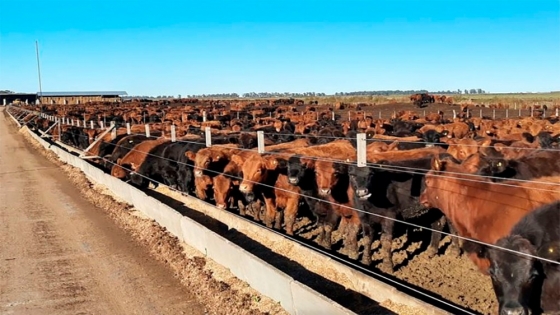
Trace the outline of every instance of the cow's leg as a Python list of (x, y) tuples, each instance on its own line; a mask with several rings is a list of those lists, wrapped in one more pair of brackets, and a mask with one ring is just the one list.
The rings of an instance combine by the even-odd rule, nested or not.
[(275, 219), (277, 212), (276, 205), (273, 199), (271, 198), (265, 198), (266, 211), (264, 221), (265, 225), (269, 228), (273, 228), (273, 220)]
[(434, 257), (437, 253), (438, 252), (439, 244), (442, 238), (442, 234), (440, 233), (443, 229), (445, 225), (446, 221), (446, 217), (442, 215), (438, 220), (434, 221), (431, 225), (432, 230), (436, 230), (431, 232), (431, 241), (427, 250), (427, 254), (429, 258), (430, 258)]
[(296, 195), (297, 198), (293, 198), (289, 199), (286, 207), (284, 211), (284, 217), (286, 233), (289, 235), (293, 235), (294, 231), (293, 230), (298, 210), (299, 200), (299, 196)]
[(355, 214), (348, 218), (348, 223), (346, 229), (345, 250), (349, 258), (354, 260), (358, 259), (359, 253), (358, 249), (357, 238), (360, 228), (361, 224), (357, 214)]
[(332, 233), (339, 217), (340, 217), (338, 213), (331, 208), (329, 207), (326, 214), (325, 220), (323, 225), (324, 233), (324, 237), (323, 241), (322, 246), (327, 249), (331, 249), (332, 245)]
[(362, 226), (363, 236), (364, 248), (363, 252), (362, 261), (363, 264), (368, 266), (371, 264), (372, 260), (372, 254), (371, 249), (373, 241), (373, 229), (371, 224), (367, 218), (362, 218)]
[(394, 266), (392, 260), (392, 244), (393, 236), (394, 220), (384, 219), (383, 218), (382, 223), (381, 248), (383, 255), (383, 259), (382, 268), (386, 271), (393, 271)]
[(454, 236), (458, 235), (456, 230), (449, 220), (447, 220), (447, 222), (451, 236), (451, 243), (448, 248), (448, 254), (452, 256), (457, 257), (461, 255), (461, 248), (459, 240), (459, 238)]

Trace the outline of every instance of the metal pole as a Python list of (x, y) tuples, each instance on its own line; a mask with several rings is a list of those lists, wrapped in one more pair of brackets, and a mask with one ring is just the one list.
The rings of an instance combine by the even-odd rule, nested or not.
[[(39, 51), (38, 46), (38, 42), (36, 39), (36, 50), (37, 66), (38, 72), (39, 90), (39, 100), (42, 105), (42, 87), (41, 77), (40, 66)], [(40, 106), (42, 112), (42, 106), (41, 107)]]

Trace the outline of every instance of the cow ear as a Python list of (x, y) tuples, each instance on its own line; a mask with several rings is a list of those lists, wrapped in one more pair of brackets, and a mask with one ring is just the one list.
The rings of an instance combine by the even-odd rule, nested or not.
[(551, 241), (551, 242), (546, 243), (541, 246), (538, 251), (538, 256), (547, 259), (560, 262), (560, 241), (556, 241), (556, 242)]
[(244, 161), (242, 157), (238, 155), (232, 155), (231, 160), (233, 162), (239, 166), (242, 166), (244, 163)]
[(315, 164), (315, 160), (303, 157), (301, 159), (300, 157), (301, 164), (306, 165), (307, 168), (314, 168)]
[(476, 173), (478, 170), (481, 163), (480, 154), (475, 153), (466, 158), (461, 165), (464, 171), (468, 173)]
[(461, 247), (466, 253), (472, 253), (476, 254), (479, 258), (488, 258), (488, 255), (487, 246), (467, 240), (468, 241), (464, 241)]
[(399, 141), (397, 140), (396, 140), (393, 142), (388, 146), (386, 151), (391, 151), (398, 150)]
[(186, 157), (191, 160), (194, 161), (196, 160), (196, 153), (195, 153), (191, 151), (187, 151), (185, 154)]
[(271, 156), (268, 156), (264, 158), (265, 160), (265, 164), (267, 169), (271, 170), (275, 170), (278, 166), (278, 161), (275, 157)]
[(488, 138), (483, 139), (485, 140), (481, 142), (480, 146), (482, 147), (486, 147), (490, 146), (492, 139), (487, 137)]
[(435, 156), (432, 158), (431, 167), (432, 169), (437, 171), (441, 171), (445, 168), (444, 167), (445, 162), (439, 159), (439, 157)]

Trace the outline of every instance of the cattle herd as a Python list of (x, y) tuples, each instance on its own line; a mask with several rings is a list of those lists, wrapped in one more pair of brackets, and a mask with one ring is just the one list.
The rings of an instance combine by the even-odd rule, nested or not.
[[(71, 119), (77, 122), (52, 128), (53, 121), (30, 114), (25, 120), (27, 127), (47, 133), (54, 139), (88, 152), (88, 159), (112, 175), (142, 189), (150, 186), (165, 185), (214, 204), (221, 209), (235, 211), (289, 235), (298, 234), (296, 220), (304, 214), (314, 219), (317, 245), (330, 250), (335, 247), (334, 230), (342, 236), (340, 253), (365, 265), (372, 265), (372, 243), (379, 239), (383, 260), (377, 267), (384, 271), (393, 271), (392, 246), (395, 223), (411, 229), (420, 225), (432, 233), (426, 253), (431, 257), (437, 255), (441, 237), (447, 233), (453, 235), (449, 253), (466, 254), (483, 273), (491, 277), (501, 314), (521, 314), (545, 312), (560, 313), (560, 123), (558, 117), (523, 117), (500, 119), (471, 116), (468, 110), (462, 110), (453, 118), (447, 118), (440, 112), (421, 115), (413, 111), (398, 111), (389, 119), (377, 119), (358, 112), (348, 121), (333, 113), (334, 108), (295, 100), (280, 100), (253, 102), (183, 99), (155, 102), (136, 100), (120, 104), (46, 105), (41, 108), (42, 113)], [(357, 147), (365, 147), (366, 166), (357, 166)], [(104, 123), (114, 125), (114, 130), (108, 133), (98, 126)], [(420, 95), (419, 103), (431, 101)]]

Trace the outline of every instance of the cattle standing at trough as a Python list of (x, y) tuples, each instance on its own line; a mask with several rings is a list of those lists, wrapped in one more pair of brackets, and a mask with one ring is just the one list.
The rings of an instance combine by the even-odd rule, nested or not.
[[(406, 229), (407, 243), (417, 236), (419, 227), (428, 228), (432, 237), (422, 235), (422, 248), (428, 248), (425, 257), (433, 257), (438, 251), (444, 226), (448, 225), (450, 233), (493, 244), (506, 235), (519, 220), (534, 208), (558, 199), (560, 168), (560, 124), (557, 119), (540, 117), (500, 119), (477, 117), (463, 107), (456, 117), (438, 110), (433, 112), (396, 111), (387, 119), (361, 111), (333, 114), (340, 107), (303, 109), (290, 105), (271, 106), (270, 102), (196, 101), (200, 103), (132, 103), (118, 108), (106, 105), (63, 108), (50, 108), (68, 117), (78, 112), (98, 124), (95, 117), (108, 117), (117, 121), (140, 123), (131, 125), (131, 135), (122, 127), (117, 126), (116, 137), (109, 132), (99, 139), (104, 130), (66, 126), (50, 129), (50, 135), (70, 145), (83, 148), (99, 140), (89, 151), (90, 161), (110, 167), (113, 175), (146, 190), (149, 182), (161, 183), (209, 202), (222, 209), (248, 215), (270, 227), (300, 237), (312, 239), (325, 249), (335, 250), (354, 260), (360, 258), (364, 265), (372, 264), (372, 242), (380, 240), (378, 250), (383, 271), (392, 273), (396, 264), (396, 274), (407, 265), (395, 258), (400, 241), (393, 241), (399, 231), (394, 224), (413, 227)], [(365, 132), (367, 166), (357, 167), (357, 136)], [(485, 257), (478, 257), (468, 245), (465, 250), (484, 271), (490, 262)], [(52, 124), (48, 120), (30, 119), (27, 124), (46, 131)], [(211, 145), (208, 149), (205, 143), (206, 127), (210, 128)], [(157, 121), (149, 125), (149, 135), (145, 135), (144, 119)], [(452, 237), (451, 253), (456, 253), (458, 238)], [(264, 154), (258, 149), (260, 139), (264, 139)], [(171, 142), (170, 133), (174, 128), (177, 142)], [(344, 246), (338, 251), (340, 241)]]
[[(491, 261), (489, 272), (499, 304), (499, 314), (528, 314), (529, 310), (533, 314), (543, 311), (547, 314), (560, 314), (560, 200), (559, 200), (538, 208), (525, 216), (512, 228), (510, 233), (496, 242), (496, 247), (489, 247), (476, 243), (469, 243), (470, 250)], [(540, 260), (539, 257), (549, 260), (548, 261)]]

